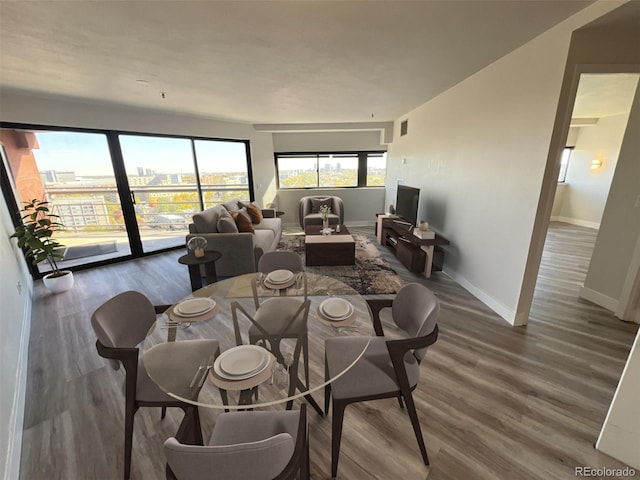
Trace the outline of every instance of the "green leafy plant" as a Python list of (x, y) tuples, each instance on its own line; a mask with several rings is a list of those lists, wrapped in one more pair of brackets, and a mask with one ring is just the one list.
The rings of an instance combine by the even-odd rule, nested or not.
[(46, 260), (50, 265), (52, 272), (51, 277), (59, 277), (67, 274), (60, 271), (55, 259), (62, 259), (64, 255), (64, 246), (58, 242), (52, 239), (54, 232), (64, 228), (63, 224), (58, 221), (59, 216), (50, 213), (47, 202), (34, 199), (29, 202), (25, 202), (24, 208), (20, 211), (22, 224), (17, 227), (10, 238), (17, 238), (19, 247), (25, 249), (25, 255), (32, 260), (34, 265)]

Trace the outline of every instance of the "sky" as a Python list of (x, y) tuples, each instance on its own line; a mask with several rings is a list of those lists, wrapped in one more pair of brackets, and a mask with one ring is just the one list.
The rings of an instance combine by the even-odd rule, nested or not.
[[(36, 134), (40, 148), (34, 151), (39, 170), (75, 171), (77, 175), (114, 175), (106, 137), (102, 134), (70, 132), (53, 132), (43, 131)], [(138, 175), (138, 167), (154, 170), (159, 173), (195, 173), (190, 139), (143, 136), (120, 135), (120, 139), (127, 175)], [(208, 140), (195, 140), (196, 152), (198, 156), (200, 173), (217, 172), (235, 172), (246, 169), (246, 157), (245, 144), (241, 142), (231, 142)]]

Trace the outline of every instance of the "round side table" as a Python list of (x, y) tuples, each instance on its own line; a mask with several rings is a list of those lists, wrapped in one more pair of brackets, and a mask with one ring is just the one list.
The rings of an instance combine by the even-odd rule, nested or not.
[(222, 254), (217, 251), (205, 251), (204, 257), (196, 257), (193, 253), (189, 253), (180, 257), (178, 260), (179, 263), (188, 266), (189, 273), (192, 291), (198, 290), (203, 287), (202, 279), (200, 271), (200, 265), (204, 265), (207, 285), (217, 282), (217, 275), (215, 265), (216, 261), (221, 258)]

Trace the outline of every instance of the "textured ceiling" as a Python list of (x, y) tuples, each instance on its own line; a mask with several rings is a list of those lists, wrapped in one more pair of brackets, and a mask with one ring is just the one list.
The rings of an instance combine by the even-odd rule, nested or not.
[(580, 78), (572, 115), (573, 118), (598, 118), (622, 114), (630, 112), (639, 79), (639, 74), (582, 74)]
[(35, 94), (179, 112), (254, 123), (295, 123), (389, 121), (403, 115), (518, 47), (593, 2), (572, 0), (464, 1), (219, 1), (203, 2), (150, 0), (142, 1), (0, 2), (0, 86), (4, 91)]

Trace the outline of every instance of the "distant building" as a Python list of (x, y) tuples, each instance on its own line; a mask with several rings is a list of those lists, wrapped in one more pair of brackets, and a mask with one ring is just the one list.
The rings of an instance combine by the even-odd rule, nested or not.
[(60, 222), (68, 228), (73, 229), (77, 227), (104, 225), (109, 225), (109, 220), (106, 202), (103, 196), (94, 195), (93, 196), (58, 198), (52, 199), (53, 208), (53, 212), (60, 216)]
[(138, 176), (144, 176), (144, 168), (142, 167), (137, 167)]
[(46, 170), (48, 171), (43, 171), (39, 172), (42, 183), (55, 183), (57, 178), (54, 170)]
[(74, 171), (61, 171), (49, 170), (47, 171), (39, 172), (42, 183), (70, 183), (76, 181), (76, 175)]
[(133, 187), (134, 186), (138, 187), (139, 186), (145, 186), (149, 184), (155, 177), (156, 176), (139, 176), (137, 177), (133, 176), (128, 178), (129, 186)]

